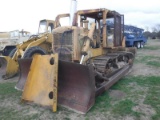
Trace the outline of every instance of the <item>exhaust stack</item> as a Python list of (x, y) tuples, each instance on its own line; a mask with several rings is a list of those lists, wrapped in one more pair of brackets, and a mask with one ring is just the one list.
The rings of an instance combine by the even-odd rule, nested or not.
[(69, 25), (72, 26), (74, 19), (74, 15), (77, 11), (77, 0), (71, 0), (70, 14), (70, 18)]

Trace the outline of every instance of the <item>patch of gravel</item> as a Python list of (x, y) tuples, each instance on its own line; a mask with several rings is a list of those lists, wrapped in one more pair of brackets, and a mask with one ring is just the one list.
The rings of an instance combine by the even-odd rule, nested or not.
[[(141, 116), (143, 120), (145, 118), (145, 120), (147, 119), (150, 120), (151, 119), (151, 116), (155, 115), (156, 114), (156, 111), (150, 105), (146, 105), (146, 104), (139, 104), (139, 105), (137, 105), (137, 106), (133, 107), (133, 109), (132, 110), (136, 112), (139, 112), (145, 114), (143, 116)], [(144, 116), (145, 115), (145, 116)]]
[(140, 120), (151, 120), (151, 118), (143, 115), (141, 117), (140, 115)]
[(155, 115), (156, 113), (156, 111), (149, 105), (144, 104), (140, 104), (140, 105), (134, 107), (133, 110), (134, 111), (138, 112), (143, 113), (148, 116)]
[(125, 93), (119, 90), (110, 90), (109, 92), (109, 96), (114, 99), (116, 100), (120, 100), (124, 98), (126, 95)]

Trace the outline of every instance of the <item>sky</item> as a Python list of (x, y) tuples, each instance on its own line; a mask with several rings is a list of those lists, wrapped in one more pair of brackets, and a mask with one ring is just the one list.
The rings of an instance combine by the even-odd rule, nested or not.
[[(55, 18), (58, 14), (67, 13), (70, 11), (70, 0), (21, 0), (0, 0), (0, 15), (1, 13), (0, 22), (0, 32), (16, 30), (21, 30), (23, 29), (32, 33), (36, 33), (38, 30), (38, 25), (40, 20), (43, 19), (49, 19), (54, 20)], [(160, 0), (107, 0), (76, 0), (78, 1), (77, 8), (78, 10), (87, 9), (102, 8), (106, 8), (110, 10), (114, 10), (120, 13), (120, 14), (124, 14), (125, 20), (125, 24), (129, 25), (133, 25), (142, 28), (146, 30), (152, 30), (152, 28), (158, 24), (160, 24)]]

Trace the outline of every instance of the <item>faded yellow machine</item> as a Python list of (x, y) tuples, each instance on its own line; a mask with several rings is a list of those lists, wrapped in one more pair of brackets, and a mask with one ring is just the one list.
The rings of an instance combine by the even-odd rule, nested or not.
[[(125, 48), (124, 44), (125, 42), (123, 34), (123, 16), (117, 12), (102, 8), (103, 9), (81, 10), (76, 12), (73, 17), (71, 26), (60, 26), (54, 29), (52, 34), (53, 38), (52, 45), (52, 49), (54, 54), (48, 55), (38, 55), (33, 57), (33, 59), (22, 59), (19, 61), (21, 70), (20, 68), (21, 77), (16, 86), (19, 89), (23, 90), (22, 100), (28, 102), (32, 102), (46, 106), (50, 106), (53, 108), (53, 112), (57, 110), (57, 104), (64, 106), (73, 110), (81, 113), (85, 113), (94, 105), (95, 101), (95, 97), (99, 95), (103, 92), (108, 89), (129, 71), (133, 64), (134, 56), (136, 48)], [(106, 25), (106, 21), (110, 20), (114, 23), (112, 27)], [(58, 16), (55, 21), (58, 21)]]
[(22, 30), (23, 31), (16, 30), (12, 30), (14, 31), (4, 32), (0, 32), (0, 55), (7, 56), (8, 56), (11, 51), (16, 48), (16, 45), (24, 41), (28, 40), (29, 36), (30, 36), (30, 32)]
[(23, 58), (29, 58), (33, 57), (33, 55), (37, 54), (46, 55), (44, 54), (49, 54), (51, 53), (52, 43), (52, 38), (51, 31), (53, 30), (55, 22), (51, 20), (47, 20), (45, 19), (40, 21), (39, 26), (38, 35), (34, 35), (32, 36), (26, 41), (22, 43), (16, 45), (16, 48), (15, 48), (10, 52), (8, 56), (1, 56), (0, 59), (0, 75), (2, 75), (2, 78), (7, 79), (12, 77), (16, 75), (19, 69), (18, 60), (18, 59)]

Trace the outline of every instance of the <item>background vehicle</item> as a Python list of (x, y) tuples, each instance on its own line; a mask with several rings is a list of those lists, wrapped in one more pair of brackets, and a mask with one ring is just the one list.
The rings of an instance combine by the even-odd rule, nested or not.
[(143, 48), (147, 41), (148, 40), (144, 37), (143, 33), (144, 31), (145, 30), (134, 26), (128, 25), (124, 25), (124, 34), (126, 38), (126, 46), (129, 47), (133, 47), (134, 46), (138, 48), (139, 50), (139, 48)]
[[(13, 31), (0, 33), (0, 54), (4, 56), (8, 56), (11, 51), (16, 48), (16, 45), (26, 40), (30, 37), (30, 32), (24, 31), (15, 30)], [(7, 35), (4, 35), (5, 34)]]
[[(1, 56), (0, 59), (0, 63), (1, 69), (0, 67), (0, 72), (3, 78), (6, 79), (10, 78), (17, 74), (17, 73), (19, 69), (18, 63), (18, 59), (23, 58), (30, 58), (34, 56), (35, 54), (39, 54), (43, 55), (45, 54), (49, 54), (53, 51), (51, 51), (52, 37), (51, 31), (53, 30), (54, 26), (54, 21), (44, 19), (46, 20), (41, 20), (39, 24), (38, 35), (30, 36), (30, 40), (29, 38), (28, 40), (18, 44), (12, 50), (9, 54), (8, 56)], [(24, 30), (23, 33), (24, 35)]]

